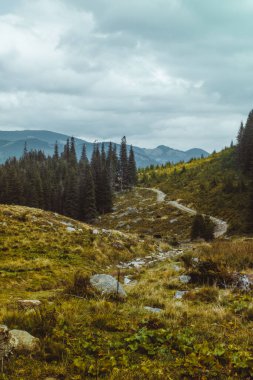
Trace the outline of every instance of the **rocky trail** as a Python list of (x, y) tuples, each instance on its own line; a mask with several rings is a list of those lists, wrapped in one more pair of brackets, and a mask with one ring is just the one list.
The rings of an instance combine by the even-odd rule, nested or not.
[[(165, 202), (169, 205), (191, 215), (196, 215), (197, 211), (188, 207), (183, 205), (177, 201), (172, 201), (166, 200), (166, 194), (164, 193), (160, 190), (153, 188), (141, 188), (139, 189), (147, 190), (151, 191), (157, 194), (157, 201), (158, 203)], [(210, 216), (211, 221), (215, 224), (215, 230), (214, 234), (215, 238), (218, 238), (226, 234), (227, 230), (228, 230), (228, 226), (227, 222), (212, 216)]]
[[(169, 260), (176, 265), (177, 259), (186, 251), (191, 249), (192, 245), (188, 243), (182, 243), (179, 247), (171, 249), (167, 251), (158, 250), (156, 253), (147, 255), (147, 256), (139, 258), (138, 257), (130, 261), (126, 262), (120, 262), (117, 266), (118, 270), (123, 271), (123, 279), (124, 285), (133, 285), (137, 282), (133, 280), (133, 279), (138, 272), (142, 269), (151, 267), (160, 262), (167, 260)], [(169, 205), (178, 209), (190, 215), (196, 215), (197, 211), (193, 209), (183, 205), (177, 201), (166, 200), (166, 194), (159, 189), (151, 188), (139, 188), (139, 189), (151, 191), (157, 195), (156, 203), (161, 203), (165, 202)], [(222, 236), (226, 233), (228, 228), (228, 224), (224, 221), (215, 217), (209, 216), (215, 225), (215, 231), (214, 235), (216, 239)]]

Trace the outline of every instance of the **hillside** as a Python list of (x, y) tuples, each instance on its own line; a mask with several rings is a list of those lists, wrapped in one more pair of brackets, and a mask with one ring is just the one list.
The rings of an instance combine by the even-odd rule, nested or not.
[[(26, 130), (22, 131), (0, 131), (0, 163), (4, 163), (7, 158), (14, 157), (19, 158), (23, 153), (25, 142), (27, 142), (28, 151), (29, 150), (41, 149), (47, 155), (53, 155), (55, 142), (57, 141), (59, 146), (59, 152), (62, 152), (65, 142), (70, 136), (63, 134), (49, 131), (39, 130)], [(207, 152), (201, 149), (191, 149), (187, 151), (176, 150), (165, 146), (160, 146), (153, 149), (149, 149), (137, 147), (134, 147), (137, 165), (139, 167), (145, 167), (151, 165), (163, 164), (169, 162), (187, 161), (194, 157), (208, 156)], [(76, 147), (77, 157), (80, 158), (83, 144), (87, 145), (86, 146), (88, 159), (91, 158), (93, 147), (93, 142), (89, 142), (78, 138), (76, 138)], [(105, 141), (105, 147), (108, 148), (109, 143)], [(117, 144), (116, 143), (118, 152), (121, 145)]]
[(175, 165), (168, 165), (165, 167), (146, 169), (141, 170), (139, 176), (141, 185), (145, 186), (158, 188), (166, 193), (169, 200), (180, 200), (184, 205), (188, 205), (201, 213), (205, 213), (222, 218), (229, 223), (231, 232), (243, 232), (245, 229), (245, 216), (247, 212), (248, 200), (247, 179), (237, 167), (235, 149), (231, 148), (218, 153), (213, 154), (208, 157), (203, 159), (193, 160), (188, 163), (182, 163)]
[[(241, 273), (249, 279), (253, 277), (253, 240), (218, 241), (211, 244), (185, 243), (173, 248), (166, 242), (176, 235), (179, 240), (187, 237), (192, 217), (157, 202), (156, 194), (148, 190), (137, 189), (123, 194), (116, 198), (114, 214), (99, 218), (97, 227), (81, 223), (57, 214), (20, 206), (0, 206), (1, 258), (0, 270), (1, 292), (1, 323), (12, 329), (23, 329), (40, 339), (41, 349), (29, 356), (16, 354), (4, 363), (4, 374), (0, 378), (14, 380), (55, 378), (71, 380), (92, 379), (130, 380), (137, 379), (177, 379), (249, 379), (252, 374), (252, 313), (251, 290), (241, 287), (240, 283)], [(105, 273), (120, 277), (128, 296), (124, 301), (100, 295), (89, 288), (89, 276), (96, 273)], [(24, 310), (17, 307), (20, 299), (34, 299), (42, 301), (42, 306), (34, 310)], [(224, 288), (223, 283), (226, 279), (228, 285)], [(169, 223), (173, 219), (177, 219), (176, 223)], [(120, 221), (126, 224), (116, 226)], [(164, 236), (154, 238), (159, 233)], [(143, 219), (136, 223), (138, 217)], [(115, 231), (111, 227), (120, 229)]]

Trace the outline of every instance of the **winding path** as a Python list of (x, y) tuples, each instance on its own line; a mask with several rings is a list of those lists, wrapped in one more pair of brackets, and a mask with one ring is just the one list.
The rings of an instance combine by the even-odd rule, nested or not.
[[(196, 215), (197, 211), (188, 207), (185, 206), (176, 201), (166, 201), (166, 194), (160, 190), (153, 188), (141, 188), (139, 189), (147, 190), (151, 191), (157, 194), (157, 202), (160, 203), (165, 202), (171, 206), (176, 208), (191, 215)], [(221, 237), (222, 236), (226, 233), (228, 229), (228, 225), (227, 222), (212, 216), (210, 216), (211, 221), (215, 224), (215, 229), (214, 234), (215, 238)]]

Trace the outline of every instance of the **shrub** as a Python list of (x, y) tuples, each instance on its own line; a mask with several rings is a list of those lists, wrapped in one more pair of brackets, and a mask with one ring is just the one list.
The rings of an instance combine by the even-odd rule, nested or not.
[(208, 216), (204, 216), (199, 214), (197, 214), (194, 218), (191, 231), (191, 240), (197, 239), (198, 238), (202, 238), (208, 241), (212, 240), (214, 237), (214, 224), (210, 219)]
[(54, 307), (50, 305), (42, 305), (39, 309), (28, 311), (19, 311), (15, 310), (13, 311), (9, 311), (4, 315), (3, 319), (3, 323), (7, 325), (11, 329), (19, 329), (27, 331), (33, 335), (37, 337), (44, 337), (52, 334), (52, 332), (56, 325), (57, 320), (56, 315), (56, 311)]
[(67, 288), (67, 293), (69, 293), (77, 296), (84, 297), (91, 296), (93, 293), (93, 291), (90, 284), (90, 277), (91, 276), (86, 273), (79, 271), (77, 271), (74, 275), (73, 281), (71, 285)]
[(185, 298), (188, 299), (195, 301), (197, 301), (209, 303), (217, 301), (219, 294), (218, 289), (214, 287), (204, 287), (195, 292), (190, 292), (185, 295)]

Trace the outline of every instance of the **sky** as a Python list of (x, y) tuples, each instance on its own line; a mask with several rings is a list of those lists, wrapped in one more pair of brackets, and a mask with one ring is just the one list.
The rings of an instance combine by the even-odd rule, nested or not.
[(65, 133), (91, 141), (98, 140), (110, 140), (118, 142), (123, 135), (127, 136), (128, 142), (138, 146), (149, 147), (164, 145), (183, 150), (198, 147), (208, 151), (219, 150), (235, 139), (241, 120), (245, 121), (252, 106), (253, 92), (252, 79), (253, 57), (252, 41), (253, 29), (253, 0), (154, 0), (12, 0), (0, 3), (0, 130), (42, 129)]

